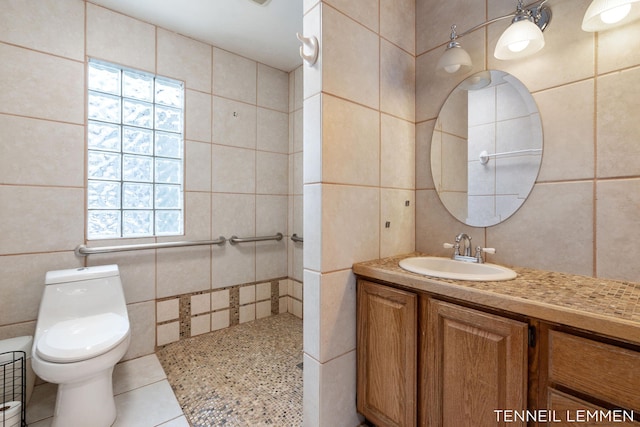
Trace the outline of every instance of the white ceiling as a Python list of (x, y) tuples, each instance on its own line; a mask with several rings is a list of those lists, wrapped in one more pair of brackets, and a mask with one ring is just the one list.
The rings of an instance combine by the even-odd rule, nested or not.
[(302, 0), (270, 0), (264, 6), (248, 0), (90, 0), (91, 2), (144, 21), (233, 52), (284, 71), (291, 71), (302, 63), (299, 53), (299, 43), (296, 37), (296, 32), (302, 32)]

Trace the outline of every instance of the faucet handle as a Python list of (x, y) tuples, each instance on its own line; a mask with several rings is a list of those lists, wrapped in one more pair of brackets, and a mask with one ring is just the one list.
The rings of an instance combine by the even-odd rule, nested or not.
[(447, 249), (451, 249), (455, 247), (454, 244), (449, 243), (445, 243), (444, 242), (443, 247)]
[(482, 248), (481, 246), (477, 246), (476, 248), (475, 259), (476, 257), (476, 262), (480, 263), (484, 263), (484, 258), (483, 260), (482, 253), (484, 253), (495, 254), (496, 252), (495, 248)]

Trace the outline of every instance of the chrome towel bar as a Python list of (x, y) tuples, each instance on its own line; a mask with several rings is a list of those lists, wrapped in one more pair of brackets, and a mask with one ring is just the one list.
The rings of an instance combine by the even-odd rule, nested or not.
[(241, 238), (234, 235), (228, 240), (230, 244), (235, 244), (240, 243), (251, 242), (264, 241), (273, 240), (280, 241), (283, 237), (283, 233), (278, 233), (272, 236), (250, 237)]
[(297, 243), (303, 243), (303, 237), (299, 237), (295, 232), (290, 238), (291, 238), (291, 240)]
[(78, 256), (86, 256), (94, 254), (100, 254), (117, 252), (141, 250), (165, 248), (210, 245), (223, 245), (227, 240), (225, 237), (221, 236), (218, 239), (214, 240), (181, 241), (156, 243), (124, 245), (116, 246), (96, 247), (90, 248), (85, 245), (80, 245), (76, 247), (74, 252)]

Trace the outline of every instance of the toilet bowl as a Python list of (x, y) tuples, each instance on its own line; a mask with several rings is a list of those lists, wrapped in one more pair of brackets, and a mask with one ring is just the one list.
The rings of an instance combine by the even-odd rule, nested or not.
[(113, 396), (112, 375), (115, 364), (124, 356), (130, 342), (130, 328), (125, 301), (117, 265), (101, 266), (48, 272), (39, 311), (31, 356), (33, 371), (45, 381), (58, 384), (55, 410), (52, 427), (107, 427), (112, 425), (116, 417), (115, 401)]

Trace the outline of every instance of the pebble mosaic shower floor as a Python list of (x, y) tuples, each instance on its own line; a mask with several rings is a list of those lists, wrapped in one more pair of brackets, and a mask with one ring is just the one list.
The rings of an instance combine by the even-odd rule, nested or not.
[(157, 355), (186, 417), (193, 427), (242, 426), (270, 426), (287, 427), (302, 426), (302, 320), (289, 313), (283, 313), (172, 343), (158, 350)]

